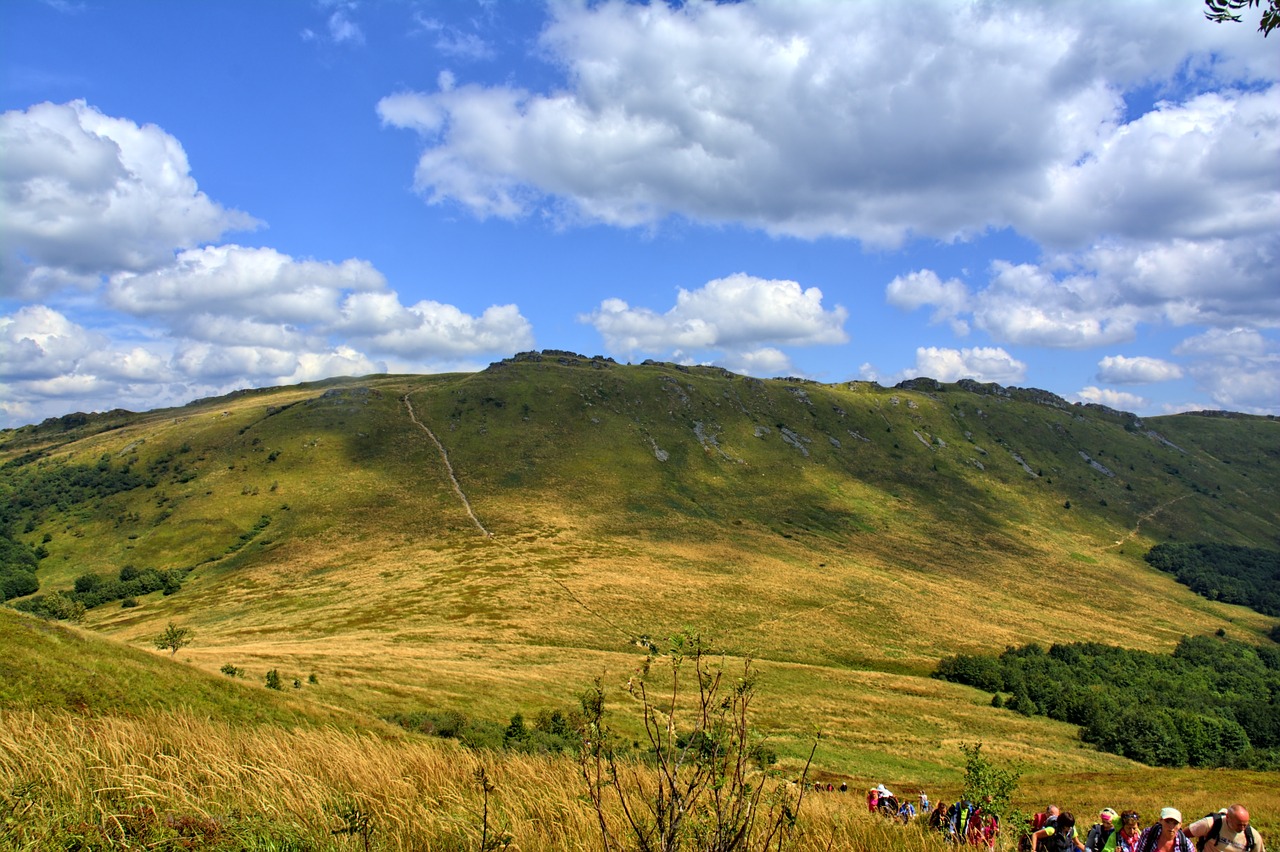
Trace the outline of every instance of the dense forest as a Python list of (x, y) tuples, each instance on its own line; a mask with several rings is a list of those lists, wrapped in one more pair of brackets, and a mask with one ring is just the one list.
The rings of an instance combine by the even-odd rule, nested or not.
[(992, 703), (1026, 715), (1043, 715), (1080, 726), (1080, 738), (1105, 751), (1157, 766), (1229, 767), (1280, 770), (1280, 648), (1253, 646), (1223, 637), (1185, 637), (1169, 656), (1093, 643), (1054, 644), (1046, 651), (1038, 644), (1006, 649), (1001, 655), (958, 655), (942, 660), (933, 676), (995, 693)]
[(1265, 615), (1280, 616), (1280, 551), (1212, 543), (1163, 543), (1152, 548), (1144, 559), (1154, 567), (1174, 575), (1178, 581), (1206, 598), (1249, 607)]

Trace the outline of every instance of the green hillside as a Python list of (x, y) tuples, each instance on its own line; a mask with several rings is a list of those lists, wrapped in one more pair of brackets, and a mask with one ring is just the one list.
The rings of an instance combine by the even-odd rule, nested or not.
[(909, 777), (951, 772), (960, 758), (955, 744), (981, 735), (1002, 754), (1032, 759), (1065, 749), (1069, 765), (1097, 771), (1125, 763), (1080, 746), (1071, 727), (990, 708), (982, 692), (927, 679), (940, 657), (1035, 642), (1099, 641), (1167, 653), (1182, 635), (1216, 632), (1260, 643), (1277, 620), (1199, 597), (1142, 561), (1149, 547), (1166, 540), (1280, 547), (1280, 423), (1264, 417), (1184, 415), (1143, 420), (1095, 406), (1071, 405), (1045, 392), (916, 379), (905, 387), (749, 379), (712, 368), (631, 365), (554, 352), (522, 355), (476, 374), (366, 377), (239, 393), (170, 410), (71, 417), (0, 433), (0, 494), (15, 537), (44, 553), (37, 572), (42, 595), (128, 572), (174, 572), (182, 588), (91, 608), (83, 623), (96, 632), (144, 648), (169, 620), (192, 628), (199, 638), (179, 655), (210, 674), (229, 664), (257, 680), (275, 668), (289, 681), (317, 673), (316, 701), (376, 716), (435, 707), (495, 720), (569, 705), (594, 676), (619, 685), (641, 658), (643, 641), (691, 626), (727, 652), (756, 658), (767, 681), (761, 708), (785, 751), (801, 752), (807, 727), (823, 728), (828, 765)]
[(69, 712), (83, 717), (132, 716), (166, 713), (181, 713), (234, 725), (296, 727), (338, 726), (349, 730), (364, 725), (367, 720), (283, 693), (275, 693), (223, 675), (206, 673), (184, 664), (108, 641), (61, 623), (47, 621), (0, 608), (0, 636), (4, 636), (4, 653), (0, 660), (0, 708), (33, 710), (42, 713)]

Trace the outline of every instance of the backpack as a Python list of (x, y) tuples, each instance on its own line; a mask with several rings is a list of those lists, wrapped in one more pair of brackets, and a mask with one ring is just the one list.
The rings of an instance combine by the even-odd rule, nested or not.
[(1018, 841), (1018, 852), (1030, 852), (1031, 846), (1032, 835), (1037, 831), (1043, 827), (1048, 818), (1046, 813), (1036, 813), (1033, 817), (1029, 824), (1029, 828), (1023, 831), (1020, 835)]
[(1051, 852), (1072, 852), (1075, 850), (1074, 839), (1074, 831), (1070, 830), (1064, 832), (1055, 830), (1054, 834), (1041, 841), (1040, 848)]
[(1090, 829), (1085, 844), (1086, 852), (1101, 852), (1106, 846), (1112, 835), (1117, 829), (1113, 826), (1103, 827), (1102, 823), (1095, 823)]
[[(1203, 852), (1205, 846), (1209, 840), (1215, 841), (1215, 846), (1220, 837), (1221, 831), (1224, 824), (1224, 815), (1218, 811), (1208, 815), (1204, 818), (1212, 818), (1213, 822), (1210, 831), (1203, 837), (1196, 839), (1196, 852)], [(1251, 826), (1245, 826), (1246, 852), (1253, 852), (1255, 845), (1255, 838)]]

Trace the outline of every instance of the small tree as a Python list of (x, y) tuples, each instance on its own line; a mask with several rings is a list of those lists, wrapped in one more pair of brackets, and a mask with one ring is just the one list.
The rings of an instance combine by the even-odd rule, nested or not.
[(1012, 802), (1017, 790), (1022, 770), (996, 766), (982, 752), (982, 743), (972, 745), (962, 743), (960, 747), (966, 757), (966, 766), (962, 798), (980, 807), (986, 814), (996, 816), (999, 825), (1022, 825), (1026, 820), (1025, 815), (1012, 808)]
[(282, 682), (278, 670), (272, 669), (267, 672), (265, 678), (265, 684), (267, 688), (278, 690), (282, 690)]
[(758, 760), (764, 753), (750, 724), (750, 708), (758, 682), (750, 660), (744, 661), (740, 673), (725, 672), (725, 660), (714, 661), (699, 636), (685, 633), (673, 638), (663, 663), (669, 673), (661, 687), (651, 679), (650, 669), (657, 656), (649, 656), (627, 685), (627, 690), (638, 703), (646, 739), (645, 755), (625, 756), (626, 744), (608, 724), (604, 689), (599, 681), (582, 696), (580, 768), (596, 813), (605, 851), (628, 846), (614, 835), (605, 818), (605, 796), (617, 796), (635, 848), (652, 852), (672, 852), (689, 846), (720, 852), (751, 849), (781, 848), (793, 830), (802, 800), (809, 764), (801, 772), (798, 785), (790, 785)]
[(190, 629), (185, 627), (179, 627), (172, 621), (167, 624), (167, 629), (154, 640), (155, 647), (160, 650), (169, 650), (172, 656), (176, 655), (177, 651), (193, 642), (194, 634)]

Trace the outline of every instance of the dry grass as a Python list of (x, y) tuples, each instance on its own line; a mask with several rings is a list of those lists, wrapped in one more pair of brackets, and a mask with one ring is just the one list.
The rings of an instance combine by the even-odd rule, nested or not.
[[(8, 825), (10, 848), (41, 849), (48, 840), (70, 831), (118, 836), (131, 817), (148, 808), (165, 817), (191, 817), (233, 833), (237, 826), (276, 826), (320, 849), (355, 849), (355, 842), (331, 834), (342, 826), (341, 809), (354, 805), (371, 818), (375, 850), (479, 849), (481, 834), (510, 837), (513, 848), (528, 852), (601, 849), (599, 829), (574, 760), (554, 757), (482, 755), (441, 743), (396, 734), (232, 727), (178, 713), (123, 719), (5, 712), (0, 718), (0, 803), (21, 816), (20, 826)], [(1137, 808), (1145, 817), (1172, 803), (1189, 818), (1239, 800), (1250, 806), (1258, 830), (1275, 837), (1280, 801), (1274, 775), (1141, 769), (1105, 773), (1060, 773), (1025, 777), (1018, 804), (1029, 812), (1052, 802), (1074, 811), (1086, 825), (1100, 807)], [(867, 815), (860, 792), (883, 777), (854, 782), (848, 795), (806, 792), (796, 833), (786, 848), (799, 852), (891, 848), (915, 852), (941, 852), (945, 845), (915, 828), (890, 825)], [(489, 822), (483, 823), (484, 797), (476, 775), (482, 768), (495, 787), (488, 800)], [(955, 786), (929, 786), (934, 802), (955, 798)], [(609, 825), (618, 836), (626, 836), (621, 813), (608, 812)], [(915, 794), (918, 785), (896, 787), (901, 795)]]
[[(511, 838), (513, 848), (527, 852), (601, 849), (597, 814), (588, 803), (576, 763), (565, 758), (484, 757), (444, 744), (395, 736), (357, 735), (329, 730), (307, 731), (233, 728), (179, 714), (133, 719), (96, 719), (9, 713), (0, 718), (0, 787), (9, 792), (5, 804), (22, 812), (22, 827), (8, 827), (15, 848), (42, 848), (60, 829), (111, 836), (145, 808), (167, 817), (193, 817), (207, 824), (233, 826), (252, 820), (285, 827), (318, 849), (352, 848), (331, 833), (342, 826), (341, 809), (354, 805), (371, 818), (373, 847), (378, 850), (479, 849), (482, 832)], [(935, 852), (941, 845), (917, 832), (889, 827), (864, 815), (856, 797), (810, 796), (803, 804), (791, 850), (869, 848), (911, 837), (910, 849)], [(482, 817), (485, 805), (477, 774), (481, 769), (493, 783), (487, 826)], [(606, 813), (611, 830), (620, 837), (626, 834), (621, 813)]]

